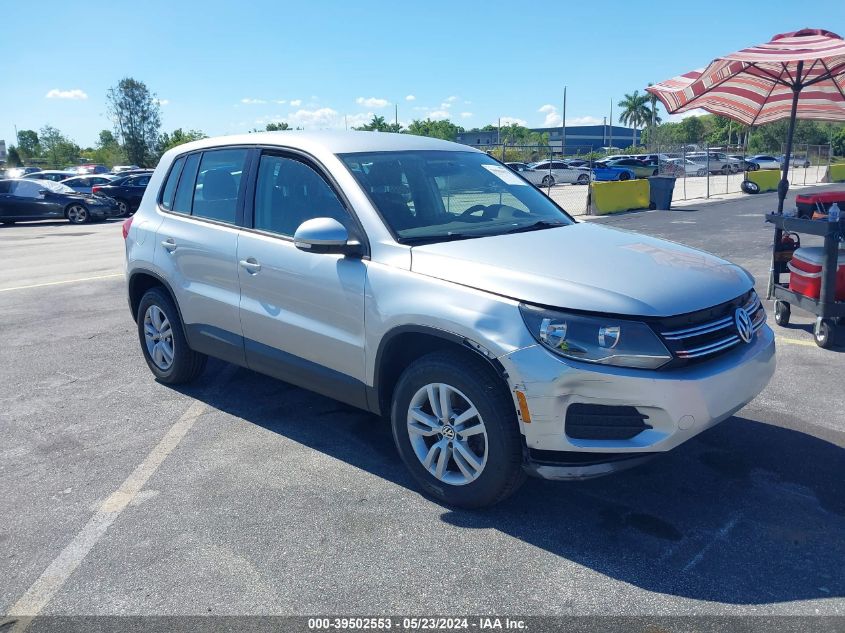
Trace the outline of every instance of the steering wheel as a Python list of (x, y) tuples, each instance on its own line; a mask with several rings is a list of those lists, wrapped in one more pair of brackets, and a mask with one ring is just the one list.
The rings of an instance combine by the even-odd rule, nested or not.
[(477, 204), (470, 207), (460, 214), (459, 218), (465, 218), (470, 216), (481, 210), (482, 213), (481, 217), (484, 219), (490, 219), (498, 216), (499, 210), (502, 205), (498, 204), (485, 205)]

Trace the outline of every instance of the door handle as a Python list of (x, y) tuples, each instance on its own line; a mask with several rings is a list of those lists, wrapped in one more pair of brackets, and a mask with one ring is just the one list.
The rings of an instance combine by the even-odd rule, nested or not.
[(254, 258), (250, 257), (251, 258), (240, 260), (239, 262), (240, 266), (244, 268), (249, 274), (257, 274), (261, 270), (261, 266), (259, 262)]
[(172, 253), (177, 247), (174, 238), (169, 238), (161, 242), (161, 244), (168, 252)]

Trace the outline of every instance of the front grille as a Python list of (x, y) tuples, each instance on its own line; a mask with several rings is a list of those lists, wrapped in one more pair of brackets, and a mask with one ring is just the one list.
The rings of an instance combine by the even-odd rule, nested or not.
[(750, 292), (734, 300), (703, 311), (661, 320), (656, 324), (658, 333), (675, 359), (669, 366), (674, 366), (711, 358), (732, 348), (742, 342), (737, 326), (735, 316), (737, 308), (743, 309), (750, 318), (753, 337), (766, 322), (766, 315), (761, 302), (755, 291)]
[(576, 403), (568, 406), (565, 423), (565, 431), (567, 436), (574, 439), (603, 440), (620, 440), (629, 439), (652, 427), (645, 422), (649, 417), (641, 413), (633, 406), (616, 406)]

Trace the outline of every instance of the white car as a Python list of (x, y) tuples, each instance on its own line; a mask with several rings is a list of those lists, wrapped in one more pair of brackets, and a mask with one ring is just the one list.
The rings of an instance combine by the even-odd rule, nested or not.
[(705, 176), (707, 172), (705, 167), (700, 164), (688, 159), (676, 158), (670, 158), (665, 161), (665, 163), (669, 168), (665, 171), (671, 171), (677, 174), (682, 174), (688, 176)]
[(91, 194), (93, 186), (100, 186), (108, 184), (117, 177), (114, 176), (102, 174), (88, 174), (90, 175), (75, 176), (61, 181), (61, 184), (65, 185), (78, 192)]
[(561, 183), (580, 184), (587, 185), (590, 181), (590, 173), (589, 169), (578, 167), (573, 167), (561, 160), (556, 160), (550, 161), (546, 160), (531, 164), (530, 166), (533, 170), (544, 173), (542, 180), (542, 186), (548, 186)]
[(747, 162), (757, 165), (759, 169), (781, 169), (782, 167), (780, 160), (776, 157), (772, 155), (755, 155), (747, 158)]
[(710, 151), (711, 152), (700, 151), (687, 154), (686, 158), (704, 166), (712, 173), (719, 173), (726, 174), (738, 172), (742, 170), (742, 165), (740, 161), (730, 157), (726, 153)]

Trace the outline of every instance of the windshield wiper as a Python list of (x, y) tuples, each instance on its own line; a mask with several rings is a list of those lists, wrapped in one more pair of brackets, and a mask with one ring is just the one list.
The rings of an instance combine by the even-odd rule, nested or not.
[(413, 246), (427, 244), (453, 241), (477, 238), (486, 236), (485, 234), (473, 233), (465, 233), (456, 232), (452, 233), (430, 236), (424, 236), (400, 238), (401, 243)]
[(506, 231), (501, 234), (509, 234), (539, 230), (564, 226), (568, 226), (568, 223), (557, 221), (540, 220), (528, 225), (519, 226)]

